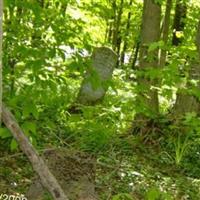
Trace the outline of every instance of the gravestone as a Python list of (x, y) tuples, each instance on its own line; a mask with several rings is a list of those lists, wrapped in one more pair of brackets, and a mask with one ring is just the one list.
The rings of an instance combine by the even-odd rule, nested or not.
[(117, 61), (117, 55), (114, 51), (107, 47), (98, 47), (100, 48), (95, 48), (91, 58), (91, 66), (89, 66), (83, 81), (77, 98), (77, 102), (78, 104), (87, 105), (92, 105), (102, 100), (105, 95), (108, 88), (109, 82), (111, 80), (114, 68), (115, 68)]

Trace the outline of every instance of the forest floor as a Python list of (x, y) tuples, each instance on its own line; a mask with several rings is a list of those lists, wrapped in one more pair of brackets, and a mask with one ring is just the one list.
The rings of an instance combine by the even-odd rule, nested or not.
[[(129, 146), (128, 150), (123, 142), (129, 142), (130, 138), (119, 142), (126, 148), (121, 148), (120, 152), (115, 151), (115, 148), (109, 150), (98, 154), (97, 159), (96, 187), (101, 200), (108, 199), (112, 200), (119, 199), (127, 199), (141, 200), (145, 199), (149, 200), (154, 199), (167, 199), (186, 200), (184, 199), (198, 200), (200, 195), (200, 177), (195, 176), (200, 169), (199, 166), (193, 167), (193, 171), (190, 170), (190, 164), (187, 160), (178, 166), (175, 165), (171, 155), (159, 149), (152, 148), (147, 146), (145, 149), (143, 145), (137, 146)], [(26, 157), (21, 153), (12, 154), (8, 152), (4, 152), (1, 156), (0, 161), (0, 194), (24, 194), (29, 186), (34, 175), (34, 173)], [(188, 157), (187, 159), (192, 159)]]

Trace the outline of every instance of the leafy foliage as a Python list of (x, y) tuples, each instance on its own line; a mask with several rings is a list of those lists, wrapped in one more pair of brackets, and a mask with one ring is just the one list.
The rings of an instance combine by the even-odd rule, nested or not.
[[(140, 60), (137, 56), (137, 45), (141, 45), (142, 2), (138, 0), (119, 0), (115, 1), (99, 0), (94, 1), (90, 0), (83, 1), (69, 0), (33, 0), (29, 1), (19, 0), (5, 0), (4, 15), (4, 30), (3, 53), (4, 100), (14, 114), (23, 131), (35, 148), (39, 150), (53, 147), (72, 148), (91, 153), (97, 159), (96, 184), (100, 199), (120, 200), (141, 199), (151, 200), (164, 199), (199, 199), (200, 139), (200, 127), (199, 108), (182, 114), (174, 112), (177, 101), (181, 94), (184, 99), (192, 99), (193, 105), (199, 105), (199, 71), (194, 71), (194, 66), (199, 65), (199, 56), (194, 41), (200, 8), (199, 2), (194, 0), (187, 4), (187, 15), (184, 30), (175, 34), (183, 39), (179, 46), (172, 45), (171, 41), (173, 33), (172, 20), (169, 25), (170, 31), (168, 41), (159, 40), (148, 45), (147, 53), (166, 51), (166, 63), (163, 67), (150, 66), (144, 69), (140, 69)], [(94, 47), (104, 45), (112, 47), (118, 55), (119, 59), (118, 66), (114, 71), (112, 81), (106, 82), (105, 86), (108, 90), (103, 100), (96, 105), (76, 105), (76, 98), (86, 71), (91, 70), (91, 63), (90, 56)], [(8, 186), (18, 184), (10, 188), (11, 192), (24, 192), (33, 173), (25, 157), (11, 157), (21, 152), (17, 142), (5, 126), (0, 128), (0, 189), (0, 193), (9, 190)], [(158, 92), (160, 113), (157, 115), (151, 112), (146, 102), (149, 90)], [(95, 72), (92, 71), (92, 85), (94, 90), (101, 84)], [(142, 123), (133, 120), (139, 113), (145, 115), (148, 119), (142, 118)], [(190, 101), (185, 101), (178, 106), (182, 110), (188, 109)], [(162, 18), (164, 15), (165, 1), (155, 0), (156, 4), (162, 4)], [(75, 104), (77, 113), (70, 110)], [(145, 81), (141, 83), (137, 80), (148, 80), (149, 86)], [(175, 10), (170, 16), (173, 20)], [(146, 61), (155, 59), (150, 56)], [(140, 128), (133, 132), (135, 126)], [(142, 94), (138, 100), (138, 94)]]

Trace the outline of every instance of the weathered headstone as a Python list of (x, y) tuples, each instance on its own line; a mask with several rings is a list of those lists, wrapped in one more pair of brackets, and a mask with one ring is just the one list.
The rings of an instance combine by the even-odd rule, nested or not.
[(95, 48), (94, 52), (93, 52), (91, 61), (91, 65), (87, 71), (83, 81), (78, 95), (77, 102), (77, 103), (85, 105), (89, 105), (94, 104), (102, 100), (108, 88), (108, 82), (111, 80), (114, 68), (115, 68), (117, 61), (117, 56), (115, 52), (114, 51), (107, 47), (98, 47), (100, 48)]

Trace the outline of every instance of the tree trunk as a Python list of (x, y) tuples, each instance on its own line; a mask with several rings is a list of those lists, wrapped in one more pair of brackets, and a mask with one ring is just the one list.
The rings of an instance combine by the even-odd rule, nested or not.
[(95, 49), (92, 56), (92, 62), (85, 76), (83, 81), (78, 95), (77, 102), (78, 104), (87, 105), (91, 105), (96, 103), (102, 100), (108, 88), (109, 82), (111, 80), (113, 71), (116, 65), (117, 59), (117, 55), (109, 48), (105, 47), (101, 47)]
[[(143, 15), (142, 21), (141, 42), (140, 52), (139, 63), (139, 70), (145, 73), (145, 70), (147, 70), (150, 68), (154, 68), (158, 67), (158, 49), (152, 50), (153, 51), (148, 51), (149, 46), (153, 43), (158, 42), (160, 37), (160, 32), (161, 10), (161, 5), (160, 5), (153, 0), (145, 0), (144, 2)], [(149, 79), (144, 76), (142, 77), (138, 77), (138, 85), (142, 87), (142, 91), (140, 91), (138, 96), (136, 100), (140, 108), (144, 108), (143, 109), (140, 114), (144, 115), (148, 114), (152, 115), (156, 115), (159, 113), (158, 96), (157, 91), (151, 87), (156, 85), (156, 81)]]
[(105, 43), (109, 42), (109, 34), (111, 27), (110, 22), (109, 24), (109, 19), (107, 19), (106, 24), (106, 28), (104, 41)]
[[(195, 93), (193, 96), (193, 91), (199, 91), (200, 89), (200, 82), (199, 84), (200, 76), (200, 66), (199, 68), (200, 62), (200, 19), (199, 22), (197, 30), (196, 41), (196, 45), (198, 53), (198, 59), (197, 61), (193, 61), (191, 64), (189, 75), (189, 79), (191, 80), (195, 80), (197, 81), (197, 85), (195, 86), (191, 85), (188, 80), (187, 87), (187, 91), (185, 92), (178, 91), (177, 96), (176, 102), (173, 109), (172, 113), (176, 118), (180, 118), (184, 116), (187, 113), (194, 112), (198, 114), (200, 114), (200, 104), (199, 100), (195, 95)], [(190, 91), (190, 93), (188, 93), (188, 88)]]
[(108, 20), (107, 25), (108, 23), (107, 27), (107, 31), (106, 42), (107, 42), (113, 45), (113, 37), (115, 24), (116, 18), (116, 14), (117, 10), (116, 12), (117, 9), (116, 0), (112, 0), (111, 2), (112, 6), (111, 4), (112, 10), (112, 14), (110, 20)]
[(2, 70), (3, 66), (2, 61), (2, 52), (3, 54), (2, 50), (3, 36), (3, 0), (0, 0), (0, 127), (1, 125), (2, 109), (2, 96), (3, 92), (2, 81)]
[[(163, 28), (161, 34), (161, 39), (164, 43), (164, 45), (166, 45), (168, 41), (169, 34), (170, 20), (170, 16), (172, 5), (172, 0), (167, 0), (166, 7), (166, 8), (163, 24)], [(161, 49), (160, 56), (159, 64), (162, 68), (165, 65), (167, 53), (165, 49)]]
[(121, 36), (120, 36), (121, 16), (122, 18), (123, 8), (124, 0), (121, 0), (120, 3), (119, 9), (116, 9), (117, 13), (116, 11), (116, 18), (114, 24), (113, 40), (113, 50), (117, 52), (119, 51), (119, 41)]
[[(123, 12), (123, 8), (124, 0), (121, 0), (120, 2), (119, 9), (116, 10), (118, 10), (116, 19), (115, 24), (113, 36), (113, 49), (117, 54), (118, 58), (120, 57), (121, 43), (122, 38), (121, 37), (121, 30), (120, 32), (121, 24), (121, 20)], [(117, 68), (119, 65), (120, 59), (118, 59), (116, 65)]]
[(198, 57), (200, 61), (200, 19), (199, 22), (197, 29), (196, 41), (195, 41), (198, 53)]
[[(124, 42), (123, 49), (121, 54), (121, 58), (120, 61), (121, 59), (121, 64), (124, 64), (125, 59), (125, 55), (127, 48), (128, 44), (128, 40), (127, 39), (129, 38), (127, 38), (129, 34), (130, 30), (131, 15), (131, 11), (129, 11), (127, 19), (126, 29), (125, 33)], [(132, 6), (133, 0), (130, 0), (129, 5), (130, 9), (133, 9), (131, 8)]]
[(175, 13), (174, 20), (173, 29), (173, 33), (172, 44), (176, 46), (178, 46), (182, 41), (182, 35), (181, 37), (179, 36), (178, 38), (177, 33), (181, 32), (180, 33), (180, 34), (184, 31), (185, 23), (185, 21), (184, 21), (186, 17), (187, 10), (186, 3), (185, 4), (184, 0), (177, 0), (176, 3)]
[(133, 49), (133, 54), (132, 52), (133, 56), (131, 57), (133, 57), (132, 66), (133, 71), (136, 67), (136, 65), (138, 58), (138, 57), (140, 46), (141, 41), (140, 40), (140, 36), (139, 38), (136, 42), (136, 44)]
[(112, 47), (115, 52), (115, 44), (116, 32), (116, 28), (117, 14), (117, 4), (116, 0), (112, 0), (112, 4), (113, 14), (112, 20), (113, 20), (112, 26), (113, 24), (111, 31), (112, 29), (112, 34), (109, 34), (113, 37), (111, 37), (112, 41)]

